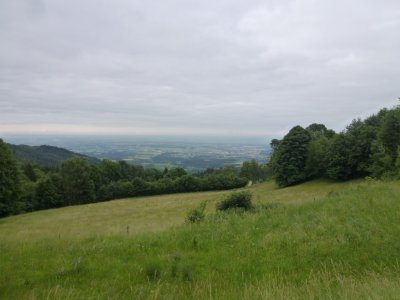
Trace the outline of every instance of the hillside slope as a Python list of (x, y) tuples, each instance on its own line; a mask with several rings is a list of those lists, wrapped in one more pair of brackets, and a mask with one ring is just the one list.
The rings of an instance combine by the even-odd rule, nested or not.
[(20, 145), (6, 144), (11, 150), (14, 156), (20, 161), (25, 163), (26, 162), (34, 163), (35, 164), (46, 167), (51, 167), (55, 166), (59, 164), (63, 161), (71, 158), (76, 156), (84, 158), (92, 163), (98, 163), (101, 161), (96, 158), (90, 157), (82, 154), (76, 153), (66, 149), (52, 146), (45, 145), (37, 146)]
[[(185, 194), (122, 200), (85, 206), (64, 208), (6, 218), (0, 221), (0, 249), (3, 258), (0, 262), (0, 299), (42, 298), (63, 299), (189, 299), (337, 299), (396, 299), (400, 294), (400, 268), (397, 260), (400, 255), (400, 215), (400, 182), (386, 183), (367, 181), (338, 184), (314, 182), (286, 189), (277, 189), (273, 183), (260, 184), (250, 188), (258, 205), (254, 211), (242, 214), (232, 213), (214, 214), (214, 202), (223, 197), (227, 192)], [(185, 211), (204, 199), (208, 199), (208, 218), (202, 224), (183, 224)]]
[[(205, 192), (185, 193), (156, 196), (138, 197), (91, 204), (39, 211), (6, 218), (0, 219), (0, 241), (32, 241), (59, 237), (76, 239), (93, 235), (104, 235), (125, 234), (128, 225), (130, 234), (145, 234), (151, 232), (164, 231), (174, 226), (181, 225), (184, 221), (186, 213), (204, 200), (208, 201), (207, 209), (209, 213), (215, 211), (215, 204), (233, 191), (218, 191), (216, 192)], [(271, 181), (254, 185), (248, 189), (252, 192), (255, 203), (264, 203), (268, 202), (297, 205), (325, 197), (329, 193), (339, 190), (355, 183), (336, 183), (320, 181), (309, 182), (303, 185), (284, 189), (278, 189), (275, 183)]]

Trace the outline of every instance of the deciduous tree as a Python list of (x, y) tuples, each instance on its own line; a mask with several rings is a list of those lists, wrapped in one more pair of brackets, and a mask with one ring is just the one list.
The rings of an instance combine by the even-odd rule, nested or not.
[(18, 200), (20, 193), (20, 174), (17, 163), (11, 152), (5, 143), (0, 138), (0, 217), (8, 215), (12, 212), (14, 206)]
[(300, 126), (296, 126), (289, 131), (289, 132), (280, 143), (276, 151), (273, 168), (276, 180), (279, 186), (283, 187), (288, 186), (302, 182), (307, 178), (307, 174), (305, 173), (305, 169), (307, 157), (308, 146), (311, 140), (311, 137), (309, 132)]

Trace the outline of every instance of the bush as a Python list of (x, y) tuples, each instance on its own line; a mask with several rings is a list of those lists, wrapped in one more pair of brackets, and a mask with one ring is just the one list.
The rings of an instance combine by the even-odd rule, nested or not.
[(197, 223), (201, 221), (205, 218), (205, 210), (207, 202), (205, 201), (204, 201), (197, 207), (192, 210), (188, 213), (186, 218), (186, 222), (191, 223)]
[(253, 207), (251, 202), (252, 196), (251, 192), (244, 191), (243, 192), (239, 192), (233, 193), (230, 195), (225, 199), (217, 204), (217, 210), (223, 211), (226, 210), (233, 208), (242, 208), (246, 210), (250, 209)]

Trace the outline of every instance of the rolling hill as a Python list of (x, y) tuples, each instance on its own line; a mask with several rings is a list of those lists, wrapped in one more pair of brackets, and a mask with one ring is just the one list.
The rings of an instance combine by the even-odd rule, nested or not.
[[(398, 262), (400, 251), (399, 228), (400, 210), (400, 183), (365, 180), (342, 183), (317, 181), (279, 190), (272, 181), (245, 188), (253, 193), (256, 207), (252, 212), (215, 213), (215, 203), (230, 193), (226, 191), (169, 195), (128, 199), (42, 211), (0, 219), (0, 298), (7, 299), (220, 299), (396, 299), (400, 293), (400, 268)], [(203, 200), (207, 200), (207, 219), (199, 224), (184, 224), (186, 211), (196, 206)]]
[(37, 146), (20, 145), (6, 144), (11, 150), (14, 156), (21, 162), (25, 163), (30, 162), (41, 166), (48, 167), (52, 167), (56, 166), (65, 160), (78, 156), (84, 158), (90, 162), (95, 164), (100, 162), (99, 159), (76, 153), (66, 149), (52, 146), (45, 145)]

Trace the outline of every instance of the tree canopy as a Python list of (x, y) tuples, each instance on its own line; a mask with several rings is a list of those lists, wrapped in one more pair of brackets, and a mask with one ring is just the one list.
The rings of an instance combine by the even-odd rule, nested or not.
[(399, 156), (400, 136), (400, 107), (395, 107), (391, 109), (382, 109), (378, 113), (363, 120), (355, 119), (347, 126), (345, 130), (337, 134), (333, 130), (327, 129), (325, 125), (314, 123), (304, 129), (299, 126), (293, 127), (282, 140), (271, 140), (272, 156), (269, 164), (272, 169), (278, 185), (283, 187), (301, 182), (308, 179), (325, 177), (335, 180), (345, 180), (367, 176), (372, 176), (377, 178), (386, 177), (392, 177), (396, 178), (400, 176), (400, 160)]
[(283, 139), (274, 153), (275, 157), (273, 160), (273, 168), (276, 180), (280, 187), (288, 186), (302, 182), (307, 178), (307, 174), (305, 172), (308, 150), (308, 146), (311, 140), (311, 136), (309, 132), (300, 126), (294, 126)]
[(19, 199), (20, 193), (21, 182), (20, 179), (20, 174), (17, 163), (12, 154), (10, 150), (4, 142), (0, 138), (0, 216), (6, 216), (13, 212), (13, 208)]

